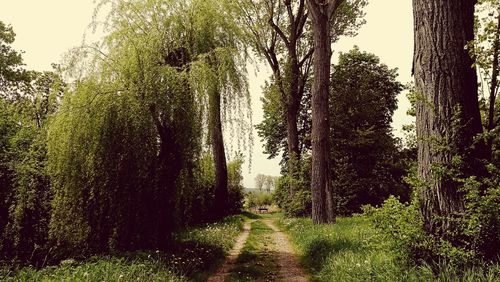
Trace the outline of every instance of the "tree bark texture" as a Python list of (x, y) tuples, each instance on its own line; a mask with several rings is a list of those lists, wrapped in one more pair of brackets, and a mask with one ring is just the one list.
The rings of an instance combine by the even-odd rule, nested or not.
[[(437, 175), (435, 167), (447, 168), (451, 166), (453, 156), (458, 155), (462, 157), (466, 166), (473, 167), (474, 158), (484, 153), (479, 145), (471, 149), (474, 137), (482, 131), (481, 120), (479, 111), (477, 75), (473, 67), (473, 61), (465, 48), (466, 44), (474, 38), (474, 0), (413, 0), (415, 48), (414, 59), (414, 77), (419, 98), (416, 110), (417, 120), (416, 125), (418, 144), (418, 175), (425, 185), (419, 191), (420, 209), (423, 216), (426, 230), (431, 233), (440, 233), (449, 227), (451, 217), (464, 211), (464, 203), (456, 182), (445, 175)], [(435, 221), (438, 217), (443, 219), (439, 222)], [(467, 168), (461, 168), (466, 173)]]
[(215, 168), (214, 212), (215, 218), (221, 218), (226, 215), (228, 196), (228, 176), (226, 159), (223, 138), (221, 116), (221, 96), (217, 86), (214, 87), (209, 94), (209, 127), (211, 138), (213, 159)]
[(314, 61), (313, 72), (314, 74), (312, 96), (312, 169), (311, 180), (312, 202), (312, 217), (314, 224), (335, 222), (332, 187), (330, 183), (329, 148), (329, 135), (330, 130), (328, 101), (329, 97), (330, 66), (331, 52), (331, 44), (330, 25), (332, 5), (338, 5), (337, 1), (327, 1), (309, 0), (307, 1), (312, 18), (312, 24), (314, 48)]

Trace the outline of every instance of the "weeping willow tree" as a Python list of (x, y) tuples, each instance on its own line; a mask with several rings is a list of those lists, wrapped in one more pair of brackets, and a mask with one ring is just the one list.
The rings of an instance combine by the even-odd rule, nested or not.
[(234, 135), (241, 136), (247, 132), (251, 132), (251, 128), (242, 122), (251, 118), (249, 93), (245, 70), (245, 47), (242, 40), (243, 34), (237, 25), (231, 18), (227, 8), (228, 2), (211, 0), (209, 1), (197, 0), (192, 2), (190, 22), (190, 33), (194, 35), (188, 44), (192, 47), (193, 56), (196, 58), (192, 65), (191, 80), (195, 89), (205, 100), (208, 107), (207, 111), (209, 142), (211, 147), (215, 169), (214, 210), (213, 217), (218, 218), (226, 216), (228, 201), (228, 175), (223, 134), (223, 123), (229, 125), (234, 130), (240, 130)]
[[(107, 33), (102, 41), (75, 49), (69, 64), (70, 73), (78, 77), (73, 92), (65, 97), (60, 111), (49, 131), (49, 169), (53, 183), (54, 198), (50, 227), (51, 238), (61, 249), (77, 249), (89, 252), (146, 248), (166, 248), (171, 231), (183, 221), (191, 198), (181, 202), (191, 190), (205, 188), (207, 180), (199, 178), (205, 168), (203, 154), (209, 151), (202, 140), (209, 135), (215, 164), (215, 188), (206, 194), (210, 205), (227, 204), (227, 168), (222, 133), (222, 125), (247, 118), (244, 108), (249, 108), (248, 93), (243, 69), (245, 57), (240, 53), (244, 48), (239, 45), (237, 27), (224, 17), (224, 3), (216, 1), (134, 1), (114, 0), (101, 2), (97, 10), (104, 6), (110, 11), (102, 26)], [(233, 126), (239, 135), (245, 132), (245, 126)], [(227, 210), (220, 207), (208, 210)]]

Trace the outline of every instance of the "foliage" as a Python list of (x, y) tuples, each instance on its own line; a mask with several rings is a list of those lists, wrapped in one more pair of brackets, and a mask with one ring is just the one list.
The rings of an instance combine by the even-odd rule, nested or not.
[[(282, 159), (281, 164), (285, 166), (285, 161), (288, 160), (288, 155), (286, 131), (285, 109), (281, 103), (281, 96), (273, 79), (271, 82), (267, 82), (263, 88), (263, 95), (261, 99), (263, 106), (263, 121), (255, 126), (259, 136), (264, 143), (265, 148), (264, 153), (269, 155), (269, 158), (274, 158), (282, 154)], [(310, 113), (310, 85), (306, 83), (301, 102), (301, 107), (297, 117), (297, 125), (300, 150), (305, 151), (310, 148), (310, 144), (309, 135), (311, 130)]]
[[(500, 242), (500, 175), (495, 165), (489, 165), (490, 177), (479, 180), (474, 177), (461, 180), (462, 184), (461, 190), (464, 194), (465, 208), (464, 213), (453, 216), (453, 225), (440, 236), (434, 236), (424, 231), (423, 220), (420, 214), (418, 201), (414, 200), (410, 205), (401, 204), (394, 196), (388, 199), (381, 208), (377, 209), (368, 208), (366, 212), (371, 215), (377, 227), (384, 231), (394, 243), (393, 248), (405, 261), (417, 264), (429, 263), (434, 266), (444, 264), (459, 268), (469, 267), (497, 262), (500, 256), (497, 246)], [(412, 177), (410, 182), (419, 189), (426, 189), (425, 185), (419, 182), (416, 178)], [(439, 216), (434, 219), (440, 221)]]
[[(360, 211), (361, 206), (368, 203), (378, 205), (391, 194), (399, 196), (405, 201), (409, 200), (410, 189), (401, 181), (412, 160), (416, 158), (413, 149), (403, 149), (399, 140), (393, 136), (391, 127), (392, 117), (397, 104), (396, 96), (402, 91), (403, 87), (396, 79), (397, 75), (396, 69), (390, 69), (379, 60), (375, 55), (363, 52), (356, 47), (349, 52), (340, 55), (338, 64), (333, 67), (330, 99), (331, 135), (332, 150), (330, 154), (332, 163), (332, 183), (336, 194), (337, 210), (341, 215)], [(266, 152), (274, 156), (286, 148), (285, 124), (283, 119), (284, 111), (279, 105), (279, 94), (272, 84), (268, 84), (264, 90), (264, 121), (257, 126), (260, 135), (266, 142)], [(302, 210), (308, 206), (308, 192), (299, 192), (297, 202), (286, 193), (288, 179), (284, 178), (280, 183), (277, 194), (282, 200), (275, 199), (288, 214), (303, 215), (309, 213)], [(302, 109), (298, 118), (300, 142), (303, 151), (308, 152), (310, 145), (310, 98), (309, 87), (306, 87), (302, 102)], [(309, 188), (309, 176), (304, 174), (297, 189), (301, 191)], [(287, 206), (294, 206), (294, 212), (287, 212)], [(307, 161), (302, 169), (306, 173)]]
[(333, 187), (338, 199), (338, 213), (343, 214), (348, 214), (359, 211), (361, 206), (365, 204), (378, 205), (391, 194), (409, 199), (409, 188), (401, 184), (402, 176), (406, 173), (407, 165), (404, 153), (400, 148), (399, 141), (393, 136), (391, 125), (393, 113), (397, 107), (397, 95), (402, 91), (403, 87), (397, 80), (397, 69), (389, 69), (386, 65), (381, 63), (378, 57), (372, 54), (360, 51), (356, 46), (350, 52), (340, 54), (338, 64), (333, 67), (332, 73), (330, 106), (331, 116), (332, 148), (331, 152)]
[(273, 197), (271, 194), (264, 192), (259, 191), (257, 192), (251, 192), (247, 194), (246, 199), (246, 205), (249, 209), (271, 205), (273, 202)]
[[(273, 194), (273, 198), (276, 203), (283, 211), (288, 216), (306, 216), (311, 214), (311, 208), (312, 202), (310, 187), (310, 176), (311, 160), (309, 156), (308, 158), (304, 158), (300, 166), (299, 176), (298, 179), (294, 179), (288, 176), (284, 176), (280, 177), (276, 185), (276, 188)], [(289, 191), (290, 184), (293, 180), (296, 188), (298, 188), (292, 196)]]
[(490, 80), (492, 79), (489, 72), (493, 64), (493, 56), (495, 45), (494, 47), (495, 38), (498, 32), (498, 13), (499, 3), (493, 0), (479, 0), (476, 5), (475, 22), (475, 40), (469, 43), (468, 46), (469, 51), (475, 59), (475, 63), (479, 68), (485, 79)]
[(154, 212), (147, 209), (143, 203), (156, 204), (164, 199), (155, 199), (154, 171), (151, 171), (157, 148), (155, 143), (154, 126), (150, 120), (144, 118), (149, 114), (135, 97), (126, 93), (100, 94), (106, 91), (105, 87), (92, 81), (80, 83), (74, 93), (66, 95), (59, 113), (50, 127), (48, 144), (49, 168), (54, 196), (50, 224), (50, 236), (60, 250), (71, 250), (78, 249), (80, 253), (84, 254), (90, 251), (119, 250), (147, 247), (153, 238), (143, 237), (139, 234), (150, 234), (154, 236)]
[[(238, 120), (239, 107), (246, 104), (246, 82), (240, 68), (242, 57), (237, 40), (237, 29), (232, 21), (223, 16), (224, 8), (219, 1), (191, 1), (185, 5), (172, 1), (131, 2), (127, 1), (102, 1), (99, 8), (109, 5), (110, 11), (105, 23), (107, 34), (100, 45), (86, 45), (74, 51), (69, 69), (84, 76), (79, 77), (73, 91), (65, 96), (62, 106), (49, 131), (49, 168), (54, 196), (51, 215), (50, 236), (60, 255), (65, 256), (77, 250), (82, 254), (142, 249), (166, 249), (169, 236), (174, 229), (212, 219), (215, 208), (236, 213), (241, 207), (241, 159), (229, 166), (230, 206), (216, 207), (214, 197), (213, 167), (205, 156), (203, 139), (209, 130), (203, 126), (207, 118), (207, 110), (203, 107), (209, 94), (216, 90), (222, 98), (223, 116), (229, 120)], [(244, 125), (237, 128), (244, 131)]]
[(47, 125), (54, 114), (59, 104), (59, 100), (65, 90), (65, 85), (57, 69), (53, 72), (47, 71), (42, 73), (24, 70), (21, 55), (12, 49), (9, 44), (13, 43), (15, 35), (11, 27), (6, 26), (0, 21), (1, 45), (1, 67), (0, 114), (2, 118), (0, 124), (1, 135), (0, 140), (0, 213), (0, 259), (4, 258), (39, 261), (47, 254), (48, 221), (50, 210), (51, 193), (49, 188), (50, 181), (46, 171), (46, 151)]
[(500, 102), (496, 99), (498, 95), (499, 65), (500, 61), (499, 57), (500, 51), (500, 5), (497, 1), (487, 0), (481, 0), (476, 3), (475, 22), (475, 38), (467, 45), (470, 55), (474, 58), (479, 76), (479, 91), (482, 96), (479, 102), (482, 116), (484, 130), (483, 137), (486, 141), (488, 160), (498, 160), (499, 153), (498, 148), (498, 136), (500, 111), (498, 105)]
[(242, 211), (243, 205), (244, 195), (243, 178), (242, 167), (244, 162), (242, 155), (238, 158), (228, 164), (228, 206), (226, 207), (228, 214), (236, 214)]
[(29, 72), (24, 69), (24, 65), (22, 57), (22, 53), (15, 50), (10, 46), (15, 40), (15, 34), (12, 26), (6, 24), (2, 21), (0, 21), (0, 98), (5, 99), (5, 98), (12, 99), (20, 95), (24, 84), (29, 83), (30, 79)]
[(363, 216), (355, 216), (347, 218), (338, 218), (335, 225), (313, 225), (310, 219), (300, 218), (293, 218), (283, 219), (279, 222), (283, 230), (288, 233), (293, 243), (298, 251), (303, 263), (311, 274), (314, 281), (494, 281), (500, 277), (500, 266), (494, 265), (487, 267), (473, 267), (464, 269), (448, 264), (443, 264), (441, 268), (437, 270), (429, 265), (412, 266), (404, 263), (393, 249), (394, 238), (385, 236), (372, 224), (370, 218)]

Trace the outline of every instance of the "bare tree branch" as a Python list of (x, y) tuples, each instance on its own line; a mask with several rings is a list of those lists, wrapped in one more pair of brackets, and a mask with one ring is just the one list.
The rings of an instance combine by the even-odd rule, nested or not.
[(268, 21), (270, 25), (282, 39), (287, 47), (289, 47), (290, 44), (288, 39), (281, 29), (275, 24), (271, 16), (269, 20), (270, 21)]
[(299, 67), (303, 67), (302, 66), (306, 60), (308, 60), (312, 56), (314, 52), (314, 48), (312, 46), (310, 49), (302, 59), (299, 63)]

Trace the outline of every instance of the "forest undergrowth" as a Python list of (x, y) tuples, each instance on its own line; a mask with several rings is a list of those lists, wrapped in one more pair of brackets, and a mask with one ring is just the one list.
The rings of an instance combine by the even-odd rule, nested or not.
[(223, 260), (225, 254), (231, 249), (235, 239), (243, 227), (244, 215), (228, 216), (222, 221), (187, 229), (174, 234), (169, 250), (164, 252), (154, 251), (133, 252), (102, 256), (95, 256), (82, 260), (68, 259), (63, 261), (58, 265), (45, 267), (39, 270), (29, 267), (18, 269), (13, 269), (6, 266), (0, 269), (0, 281), (15, 281), (204, 281), (208, 276), (210, 272), (214, 271)]

